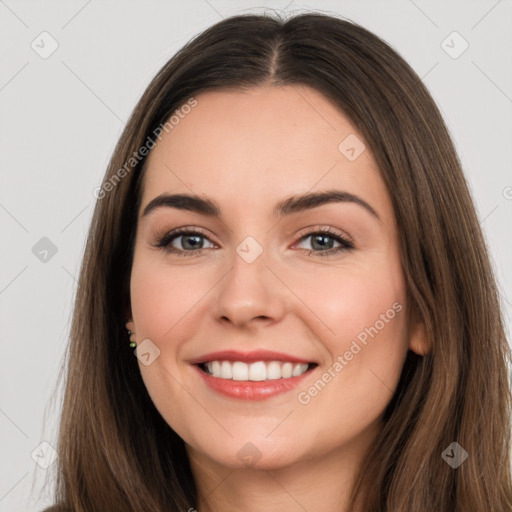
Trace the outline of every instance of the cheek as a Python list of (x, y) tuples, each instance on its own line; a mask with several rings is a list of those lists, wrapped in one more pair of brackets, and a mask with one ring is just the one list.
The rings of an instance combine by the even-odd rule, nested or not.
[(137, 339), (149, 338), (161, 343), (170, 336), (173, 328), (179, 323), (180, 330), (187, 324), (186, 316), (193, 313), (194, 305), (209, 291), (208, 280), (203, 279), (201, 273), (173, 268), (167, 265), (147, 261), (146, 262), (144, 256), (134, 261), (130, 286), (132, 311), (137, 327)]
[[(315, 410), (319, 419), (326, 414), (337, 419), (339, 425), (349, 422), (360, 427), (377, 419), (390, 400), (398, 382), (408, 346), (406, 326), (405, 289), (401, 270), (399, 264), (389, 260), (383, 260), (381, 265), (377, 262), (370, 267), (355, 266), (349, 269), (330, 272), (329, 279), (315, 280), (316, 285), (308, 303), (329, 330), (323, 329), (322, 342), (328, 353), (328, 358), (314, 383), (308, 388), (300, 389), (299, 402), (307, 406), (306, 410)], [(339, 407), (333, 408), (335, 402)]]
[(130, 280), (131, 307), (136, 329), (136, 338), (139, 343), (148, 338), (158, 346), (160, 352), (157, 358), (148, 366), (139, 361), (139, 367), (143, 381), (155, 406), (170, 425), (178, 431), (186, 431), (186, 422), (177, 405), (189, 400), (189, 396), (183, 394), (182, 377), (179, 372), (177, 363), (182, 342), (193, 336), (193, 327), (188, 320), (194, 316), (194, 306), (208, 290), (207, 284), (195, 272), (185, 272), (165, 264), (165, 261), (155, 262), (154, 255), (138, 254), (136, 252)]
[(298, 295), (305, 298), (307, 305), (316, 315), (326, 328), (322, 340), (333, 356), (350, 349), (352, 340), (358, 340), (361, 346), (370, 346), (369, 340), (379, 338), (382, 346), (392, 342), (400, 346), (405, 339), (404, 305), (405, 289), (400, 268), (388, 260), (379, 265), (376, 261), (370, 266), (332, 267), (321, 272), (305, 274), (295, 280)]
[[(303, 287), (297, 294), (307, 298), (307, 304), (323, 324), (320, 337), (326, 354), (324, 369), (327, 392), (323, 392), (324, 387), (320, 382), (316, 389), (304, 390), (311, 397), (318, 395), (317, 406), (332, 407), (333, 400), (343, 404), (354, 412), (359, 410), (362, 415), (378, 412), (387, 404), (398, 382), (408, 346), (406, 329), (405, 288), (401, 270), (398, 260), (383, 258), (382, 262), (373, 261), (372, 265), (357, 265), (335, 268), (297, 281)], [(302, 404), (309, 399), (305, 396)]]

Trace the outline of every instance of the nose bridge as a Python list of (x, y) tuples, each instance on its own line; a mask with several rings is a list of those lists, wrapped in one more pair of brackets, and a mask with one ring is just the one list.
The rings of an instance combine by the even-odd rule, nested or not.
[(246, 237), (236, 248), (230, 261), (231, 267), (220, 283), (216, 299), (216, 314), (218, 318), (225, 317), (235, 324), (239, 325), (249, 322), (254, 318), (263, 318), (274, 319), (283, 314), (284, 308), (284, 299), (282, 286), (279, 285), (279, 281), (267, 267), (272, 265), (268, 260), (269, 252), (252, 237)]

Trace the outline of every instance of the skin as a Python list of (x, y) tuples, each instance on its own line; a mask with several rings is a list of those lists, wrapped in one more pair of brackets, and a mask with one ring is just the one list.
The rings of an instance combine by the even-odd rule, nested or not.
[[(390, 198), (368, 148), (352, 162), (337, 147), (351, 133), (363, 140), (345, 116), (319, 92), (303, 86), (261, 87), (246, 92), (210, 91), (196, 96), (197, 104), (154, 148), (148, 156), (131, 279), (131, 309), (127, 323), (138, 343), (148, 338), (160, 349), (160, 356), (147, 366), (139, 362), (141, 374), (153, 402), (165, 420), (185, 441), (200, 494), (199, 511), (263, 511), (344, 510), (355, 472), (381, 425), (382, 415), (396, 388), (407, 350), (425, 354), (425, 338), (422, 325), (412, 320), (408, 310), (395, 219)], [(227, 349), (252, 350), (261, 348), (289, 353), (319, 364), (299, 388), (263, 401), (242, 401), (220, 395), (208, 388), (188, 361), (209, 352)], [(378, 218), (356, 203), (330, 203), (276, 220), (271, 213), (278, 202), (293, 195), (336, 189), (362, 197), (377, 213)], [(397, 302), (403, 308), (355, 355), (307, 405), (299, 402), (297, 393), (308, 390), (350, 348), (353, 341)], [(142, 217), (145, 206), (161, 193), (187, 193), (210, 198), (218, 204), (223, 215), (219, 218), (163, 206)], [(201, 256), (187, 245), (186, 235), (176, 237), (171, 245), (193, 256), (182, 257), (155, 247), (158, 237), (173, 229), (189, 225), (205, 231)], [(314, 241), (315, 228), (328, 228), (353, 242), (354, 248), (323, 257)], [(262, 246), (263, 254), (249, 264), (235, 250), (250, 235)], [(237, 453), (249, 441), (260, 458), (248, 468)], [(341, 245), (328, 239), (329, 249)]]

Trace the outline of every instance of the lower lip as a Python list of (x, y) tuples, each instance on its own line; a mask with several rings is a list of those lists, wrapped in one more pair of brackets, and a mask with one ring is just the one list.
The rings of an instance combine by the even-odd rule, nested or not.
[(206, 383), (211, 389), (223, 395), (244, 400), (264, 400), (291, 390), (295, 388), (310, 374), (312, 370), (308, 370), (302, 375), (295, 377), (261, 381), (238, 381), (230, 379), (224, 379), (215, 377), (203, 371), (198, 365), (194, 366)]

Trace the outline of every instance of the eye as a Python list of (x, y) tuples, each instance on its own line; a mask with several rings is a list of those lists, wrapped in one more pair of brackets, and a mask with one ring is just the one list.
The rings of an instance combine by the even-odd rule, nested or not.
[[(180, 229), (166, 233), (163, 237), (159, 238), (155, 246), (160, 248), (166, 252), (176, 254), (182, 256), (193, 256), (189, 253), (201, 253), (204, 248), (204, 240), (208, 240), (212, 245), (213, 243), (202, 232), (197, 229), (180, 228)], [(178, 245), (182, 247), (177, 247)]]
[[(200, 255), (205, 248), (211, 248), (215, 245), (203, 232), (196, 228), (179, 228), (157, 238), (157, 241), (153, 245), (170, 254), (174, 254), (187, 257)], [(346, 250), (353, 249), (354, 245), (340, 234), (331, 230), (330, 228), (323, 228), (311, 232), (301, 237), (299, 244), (311, 238), (312, 249), (301, 249), (307, 251), (308, 256), (329, 256)], [(204, 247), (204, 240), (211, 244), (209, 247)], [(339, 246), (332, 246), (337, 243)]]
[[(307, 250), (310, 257), (313, 254), (315, 256), (329, 256), (346, 250), (353, 249), (354, 245), (340, 234), (333, 231), (329, 228), (324, 228), (304, 235), (300, 240), (301, 243), (311, 238), (311, 245), (313, 249)], [(338, 247), (334, 246), (335, 242), (339, 244)]]

